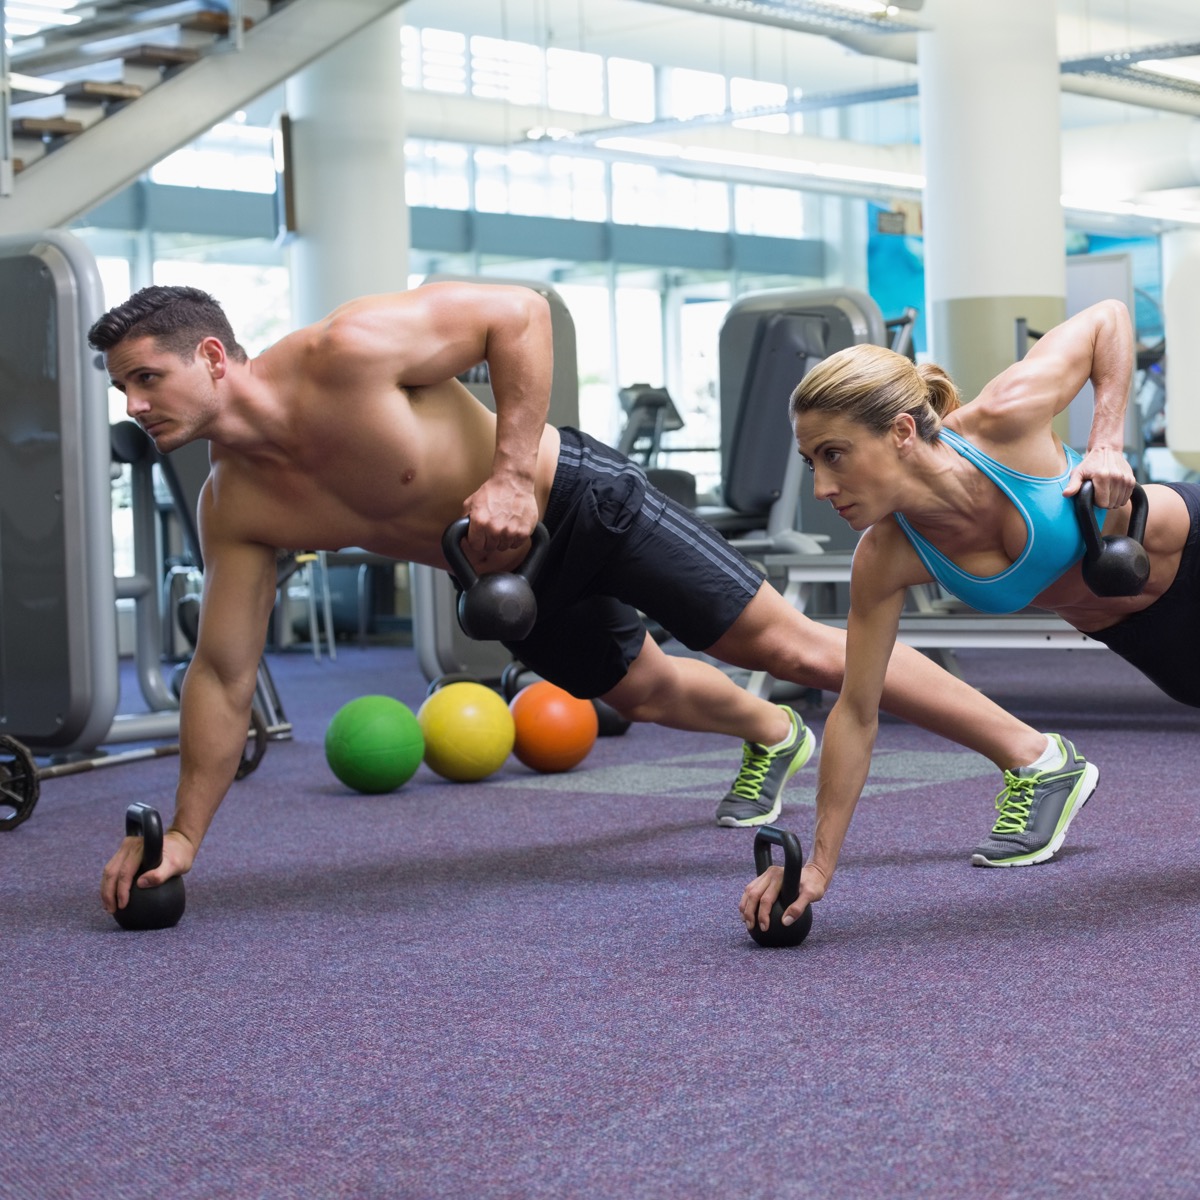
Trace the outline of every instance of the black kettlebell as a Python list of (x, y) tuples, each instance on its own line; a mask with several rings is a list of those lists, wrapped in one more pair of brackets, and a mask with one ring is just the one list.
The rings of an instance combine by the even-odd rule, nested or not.
[(757, 923), (748, 931), (755, 942), (764, 947), (782, 947), (798, 945), (808, 936), (813, 920), (811, 904), (805, 907), (800, 917), (792, 925), (784, 926), (782, 920), (785, 911), (799, 896), (803, 852), (799, 839), (794, 833), (767, 825), (757, 831), (754, 842), (754, 859), (758, 875), (764, 872), (771, 866), (771, 846), (777, 845), (782, 847), (784, 855), (784, 874), (780, 893), (771, 910), (768, 930), (762, 931)]
[(474, 640), (520, 641), (528, 636), (536, 621), (537, 607), (532, 585), (549, 544), (549, 533), (540, 521), (533, 530), (530, 550), (520, 567), (515, 572), (500, 572), (479, 576), (468, 561), (461, 545), (469, 527), (469, 518), (463, 517), (452, 523), (445, 531), (442, 541), (443, 552), (462, 590), (458, 598), (457, 613), (460, 625), (466, 635)]
[(160, 885), (149, 888), (137, 888), (136, 878), (162, 864), (163, 830), (159, 813), (149, 805), (134, 803), (126, 809), (126, 836), (142, 836), (144, 842), (142, 861), (130, 891), (128, 905), (115, 911), (114, 918), (123, 929), (139, 931), (169, 928), (177, 924), (185, 910), (185, 891), (182, 877), (175, 876)]
[(1081, 568), (1084, 580), (1092, 592), (1103, 597), (1135, 596), (1141, 593), (1150, 575), (1150, 561), (1142, 543), (1145, 535), (1148, 506), (1145, 490), (1135, 483), (1131, 497), (1131, 513), (1127, 534), (1102, 537), (1095, 515), (1093, 482), (1087, 479), (1074, 497), (1075, 512), (1085, 543), (1085, 553)]

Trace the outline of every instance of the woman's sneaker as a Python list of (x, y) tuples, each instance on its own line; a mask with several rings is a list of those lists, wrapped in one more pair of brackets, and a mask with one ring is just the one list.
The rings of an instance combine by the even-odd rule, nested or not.
[(1058, 768), (1039, 772), (1029, 768), (1004, 772), (1005, 788), (995, 799), (999, 815), (988, 839), (973, 851), (971, 863), (978, 866), (1028, 866), (1046, 861), (1060, 848), (1072, 819), (1095, 791), (1099, 770), (1077, 753), (1072, 743), (1056, 734), (1049, 734), (1064, 750), (1065, 762)]
[(716, 820), (719, 825), (729, 827), (751, 827), (770, 823), (780, 815), (784, 785), (811, 758), (815, 745), (815, 736), (793, 709), (781, 705), (792, 723), (791, 737), (781, 746), (771, 749), (757, 743), (744, 743), (742, 766), (729, 792), (717, 807)]

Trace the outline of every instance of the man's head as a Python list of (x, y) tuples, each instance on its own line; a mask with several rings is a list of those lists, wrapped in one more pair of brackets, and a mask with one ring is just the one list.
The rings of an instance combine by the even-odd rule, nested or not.
[(107, 353), (124, 341), (151, 336), (159, 349), (171, 353), (190, 361), (201, 341), (210, 336), (220, 340), (230, 358), (240, 362), (246, 361), (247, 355), (236, 339), (225, 313), (214, 298), (202, 290), (184, 286), (150, 286), (140, 290), (123, 303), (111, 309), (92, 326), (88, 334), (88, 343), (94, 349)]
[(144, 288), (96, 322), (88, 334), (89, 345), (103, 352), (113, 386), (125, 395), (127, 415), (138, 422), (164, 453), (199, 437), (214, 437), (227, 402), (224, 392), (231, 362), (246, 363), (247, 356), (234, 337), (225, 314), (215, 300), (202, 290), (180, 286)]

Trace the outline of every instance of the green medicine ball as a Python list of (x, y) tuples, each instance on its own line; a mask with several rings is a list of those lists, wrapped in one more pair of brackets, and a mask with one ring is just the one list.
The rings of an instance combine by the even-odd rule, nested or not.
[(378, 794), (393, 791), (411, 778), (423, 760), (424, 737), (416, 717), (406, 705), (388, 696), (367, 695), (348, 702), (331, 719), (325, 735), (325, 754), (331, 770), (343, 784), (361, 793)]

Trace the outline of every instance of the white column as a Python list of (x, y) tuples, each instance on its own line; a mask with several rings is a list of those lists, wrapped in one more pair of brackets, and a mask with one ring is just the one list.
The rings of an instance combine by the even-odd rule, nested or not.
[(1200, 312), (1200, 230), (1192, 228), (1170, 231), (1161, 236), (1164, 326), (1166, 342), (1166, 383), (1167, 445), (1173, 455), (1190, 470), (1200, 470), (1200, 340), (1197, 317)]
[(932, 357), (949, 369), (968, 399), (1014, 359), (1014, 319), (1024, 316), (1032, 329), (1046, 329), (1065, 316), (1065, 231), (1061, 204), (1060, 93), (1054, 5), (1042, 0), (927, 0), (921, 15), (933, 28), (918, 36), (921, 136), (926, 179), (923, 216), (926, 263), (926, 302)]
[(298, 325), (310, 324), (341, 303), (361, 295), (407, 288), (409, 221), (404, 189), (405, 175), (401, 48), (402, 8), (398, 8), (345, 41), (288, 81), (286, 97), (291, 126), (292, 182), (298, 231), (290, 253), (294, 321)]

